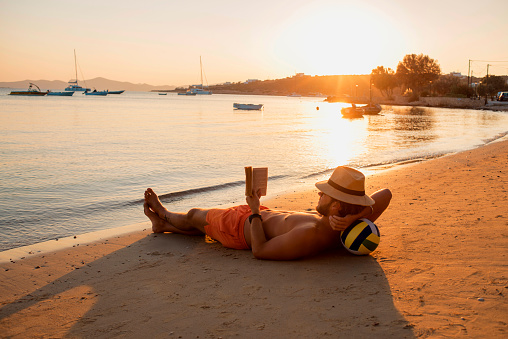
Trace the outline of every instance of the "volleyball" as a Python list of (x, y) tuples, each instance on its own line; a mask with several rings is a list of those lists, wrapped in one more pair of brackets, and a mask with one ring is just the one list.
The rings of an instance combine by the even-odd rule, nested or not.
[(343, 231), (341, 233), (341, 241), (345, 248), (350, 252), (357, 255), (365, 255), (369, 254), (375, 250), (379, 244), (380, 239), (380, 235), (378, 227), (374, 223), (367, 219), (362, 218), (355, 221)]

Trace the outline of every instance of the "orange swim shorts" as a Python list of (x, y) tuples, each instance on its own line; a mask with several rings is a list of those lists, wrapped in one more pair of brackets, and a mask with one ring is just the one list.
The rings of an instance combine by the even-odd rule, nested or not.
[[(250, 249), (245, 239), (244, 232), (244, 224), (246, 220), (251, 214), (251, 208), (247, 205), (242, 205), (224, 209), (210, 209), (206, 216), (207, 225), (205, 227), (206, 234), (215, 240), (220, 242), (224, 247), (236, 249)], [(269, 209), (266, 206), (261, 206), (261, 210)]]

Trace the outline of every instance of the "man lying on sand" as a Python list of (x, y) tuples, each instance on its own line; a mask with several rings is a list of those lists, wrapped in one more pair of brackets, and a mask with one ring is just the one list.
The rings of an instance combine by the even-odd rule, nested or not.
[(204, 209), (194, 208), (185, 213), (177, 213), (168, 211), (150, 187), (145, 192), (144, 212), (152, 222), (152, 229), (154, 233), (171, 232), (188, 235), (207, 235), (220, 242), (226, 247), (237, 249), (251, 249), (257, 259), (289, 260), (317, 254), (337, 245), (340, 241), (340, 232), (346, 228), (354, 221), (360, 218), (366, 218), (374, 222), (390, 204), (391, 192), (387, 189), (382, 189), (369, 196), (365, 194), (365, 176), (360, 172), (349, 167), (339, 166), (332, 174), (329, 180), (316, 183), (320, 198), (315, 212), (299, 212), (271, 210), (260, 204), (259, 192), (254, 192), (253, 196), (245, 198), (248, 204), (225, 209)]

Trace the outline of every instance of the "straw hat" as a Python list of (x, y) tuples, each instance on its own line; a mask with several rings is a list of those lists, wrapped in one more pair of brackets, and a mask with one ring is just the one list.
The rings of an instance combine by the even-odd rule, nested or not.
[(329, 180), (318, 182), (315, 185), (320, 191), (337, 200), (355, 205), (370, 206), (376, 202), (365, 194), (365, 176), (360, 172), (352, 168), (343, 166), (339, 166), (333, 172)]

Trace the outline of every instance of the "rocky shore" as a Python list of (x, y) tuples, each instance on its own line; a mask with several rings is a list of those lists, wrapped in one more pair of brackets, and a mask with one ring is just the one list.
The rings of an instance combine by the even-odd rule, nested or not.
[(485, 110), (504, 111), (508, 111), (508, 102), (501, 102), (488, 100), (487, 104), (485, 104), (485, 99), (478, 100), (466, 98), (436, 97), (421, 97), (418, 101), (408, 102), (408, 98), (400, 96), (392, 100), (384, 100), (380, 98), (376, 98), (375, 102), (384, 105), (392, 105), (434, 107), (453, 108), (468, 109)]

